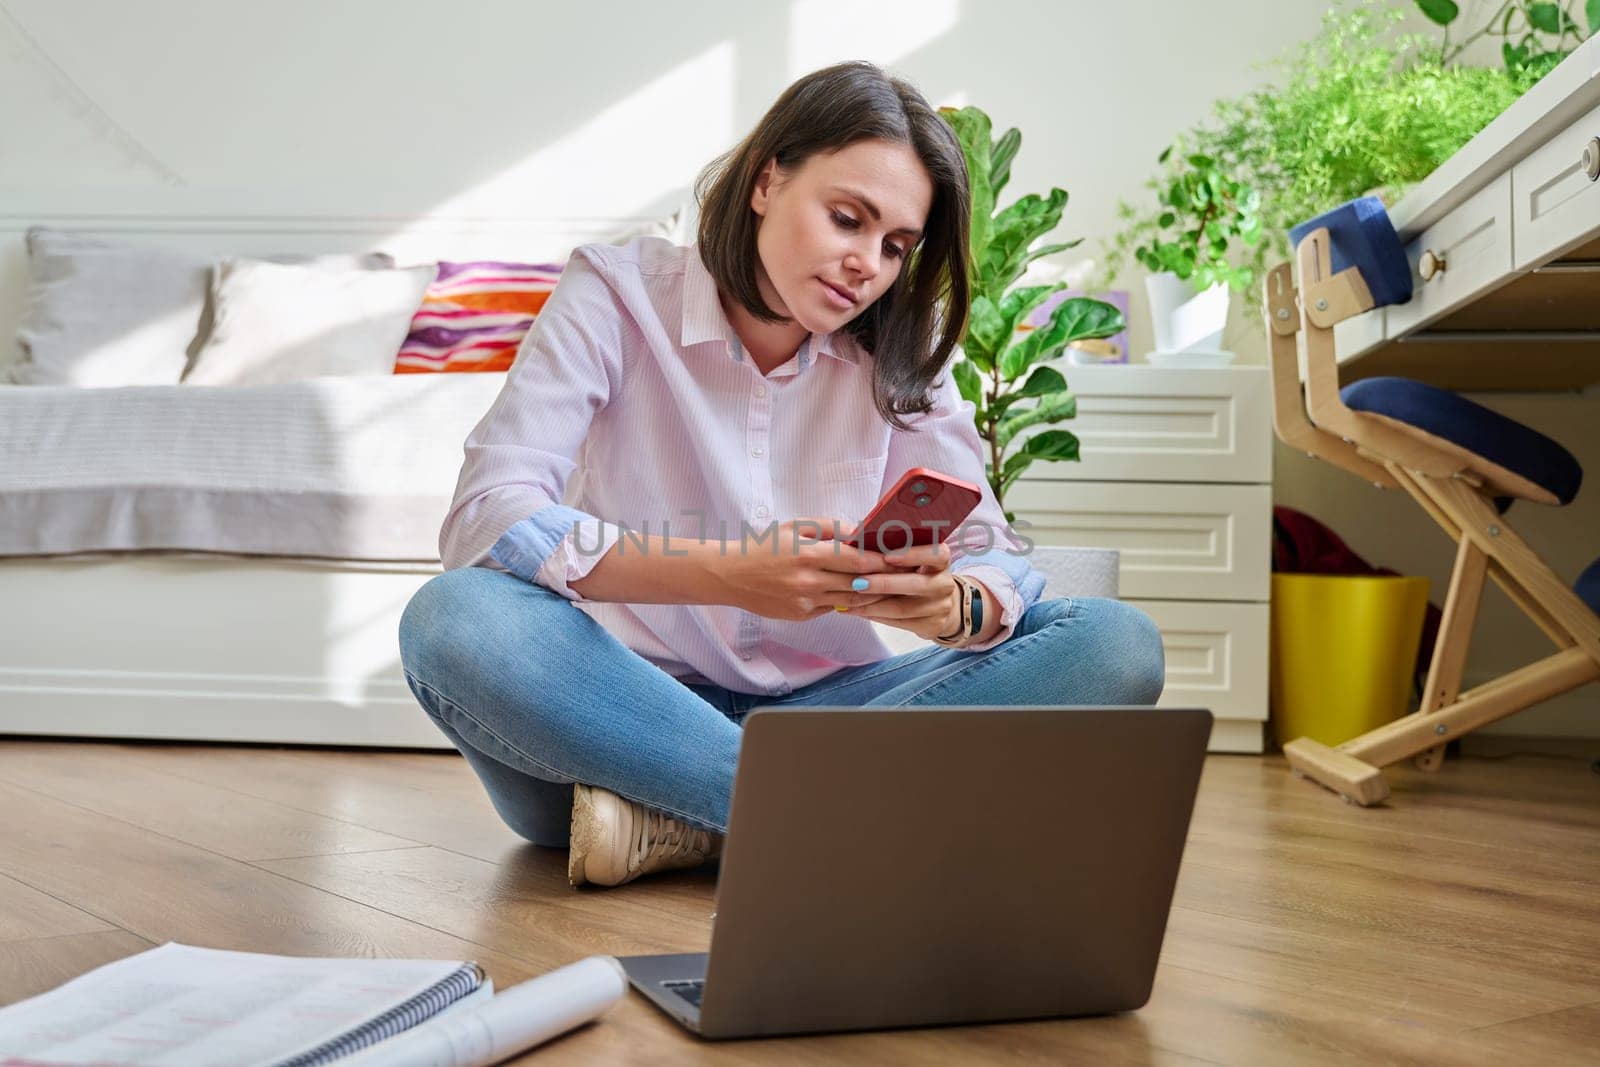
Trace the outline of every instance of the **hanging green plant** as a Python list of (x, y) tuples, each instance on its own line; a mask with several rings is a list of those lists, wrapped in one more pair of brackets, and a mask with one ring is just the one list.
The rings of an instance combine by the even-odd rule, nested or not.
[[(1416, 2), (1445, 32), (1444, 41), (1397, 31), (1409, 5), (1366, 0), (1337, 4), (1325, 14), (1320, 33), (1269, 64), (1278, 73), (1272, 85), (1216, 103), (1207, 123), (1176, 135), (1158, 175), (1145, 184), (1156, 194), (1149, 202), (1118, 204), (1119, 230), (1103, 247), (1103, 268), (1095, 287), (1110, 287), (1138, 249), (1158, 239), (1168, 207), (1161, 199), (1196, 154), (1211, 161), (1221, 173), (1256, 192), (1262, 240), (1253, 245), (1230, 241), (1224, 257), (1235, 269), (1261, 276), (1272, 263), (1288, 256), (1287, 233), (1292, 226), (1352, 198), (1372, 193), (1394, 202), (1413, 184), (1426, 177), (1534, 84), (1578, 33), (1568, 5), (1510, 3), (1497, 10), (1497, 26), (1452, 44), (1447, 33), (1459, 14), (1449, 0)], [(1507, 65), (1503, 68), (1459, 66), (1460, 50), (1487, 33), (1499, 34), (1509, 26)], [(1252, 302), (1260, 298), (1252, 285), (1243, 291)], [(1588, 3), (1600, 17), (1600, 0)]]

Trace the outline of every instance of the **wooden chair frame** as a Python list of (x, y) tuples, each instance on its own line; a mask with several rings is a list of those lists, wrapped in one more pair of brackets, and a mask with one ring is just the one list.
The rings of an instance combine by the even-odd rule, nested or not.
[[(1519, 475), (1425, 431), (1386, 417), (1349, 409), (1340, 397), (1333, 326), (1374, 306), (1369, 289), (1355, 267), (1333, 273), (1328, 230), (1308, 233), (1295, 249), (1303, 293), (1297, 296), (1289, 263), (1276, 267), (1264, 281), (1275, 433), (1286, 443), (1382, 487), (1406, 491), (1458, 546), (1432, 662), (1419, 710), (1334, 748), (1304, 737), (1287, 742), (1283, 749), (1292, 769), (1364, 807), (1379, 804), (1390, 792), (1380, 769), (1411, 757), (1424, 770), (1438, 770), (1446, 742), (1600, 677), (1600, 619), (1508, 525), (1491, 501), (1498, 494), (1557, 504), (1554, 495)], [(1493, 580), (1556, 646), (1556, 653), (1462, 693), (1459, 689), (1485, 579)], [(1305, 336), (1305, 386), (1303, 398), (1296, 335)]]

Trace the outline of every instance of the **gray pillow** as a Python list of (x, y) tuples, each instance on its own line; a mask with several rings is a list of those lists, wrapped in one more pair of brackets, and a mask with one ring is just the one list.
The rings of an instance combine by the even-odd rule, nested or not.
[[(31, 227), (26, 240), (32, 283), (17, 335), (23, 358), (7, 370), (13, 384), (101, 387), (178, 383), (209, 333), (210, 310), (208, 297), (215, 256), (88, 237), (47, 227)], [(392, 256), (376, 253), (363, 256), (273, 256), (271, 262), (325, 262), (376, 268), (392, 267)]]

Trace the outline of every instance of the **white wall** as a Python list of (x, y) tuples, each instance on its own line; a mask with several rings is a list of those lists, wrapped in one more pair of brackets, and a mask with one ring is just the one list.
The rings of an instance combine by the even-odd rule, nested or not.
[[(477, 0), (448, 8), (406, 0), (118, 3), (113, 0), (0, 0), (0, 215), (79, 190), (105, 196), (243, 197), (269, 208), (392, 214), (398, 228), (435, 216), (615, 217), (660, 214), (685, 198), (698, 167), (740, 138), (795, 76), (846, 57), (871, 59), (914, 81), (935, 104), (976, 104), (1025, 135), (1006, 197), (1062, 186), (1072, 194), (1061, 235), (1086, 237), (1085, 253), (1113, 230), (1117, 198), (1144, 195), (1141, 186), (1173, 133), (1205, 117), (1213, 101), (1263, 81), (1260, 63), (1316, 31), (1325, 0), (1132, 0), (985, 0), (735, 2), (566, 4)], [(1451, 555), (1413, 506), (1280, 451), (1278, 498), (1323, 518), (1372, 561), (1441, 580)], [(1572, 510), (1519, 509), (1564, 574), (1571, 578), (1593, 549), (1595, 488)], [(1512, 403), (1545, 419), (1551, 432), (1600, 472), (1600, 429), (1570, 400), (1538, 398)], [(1478, 663), (1492, 671), (1531, 645), (1497, 593), (1486, 610)], [(1252, 324), (1240, 321), (1228, 336), (1245, 361), (1261, 362), (1264, 348)], [(1133, 349), (1149, 347), (1139, 274), (1120, 282), (1134, 294)], [(1592, 700), (1564, 721), (1524, 717), (1518, 727), (1563, 729), (1595, 710)]]
[(1110, 231), (1117, 195), (1138, 188), (1173, 131), (1202, 117), (1212, 100), (1256, 83), (1252, 63), (1315, 30), (1322, 0), (1235, 0), (1203, 5), (1154, 0), (1121, 3), (924, 0), (844, 5), (835, 1), (565, 4), (475, 0), (448, 10), (410, 0), (283, 1), (270, 4), (218, 0), (129, 5), (103, 0), (5, 0), (0, 9), (0, 187), (251, 189), (298, 200), (309, 189), (332, 205), (391, 204), (413, 211), (506, 210), (591, 216), (647, 214), (684, 196), (699, 166), (742, 136), (795, 76), (843, 58), (872, 59), (911, 79), (936, 104), (976, 103), (1025, 136), (1008, 195), (1063, 186), (1073, 195), (1062, 233), (1096, 238)]

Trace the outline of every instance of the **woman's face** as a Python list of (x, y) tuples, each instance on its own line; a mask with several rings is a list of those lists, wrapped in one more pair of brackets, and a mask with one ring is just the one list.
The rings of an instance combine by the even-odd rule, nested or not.
[(933, 184), (923, 164), (909, 145), (879, 140), (857, 142), (834, 152), (813, 154), (794, 172), (782, 173), (771, 160), (756, 179), (750, 206), (762, 218), (758, 225), (758, 283), (768, 306), (815, 333), (832, 333), (859, 315), (894, 282), (926, 224), (933, 194)]

